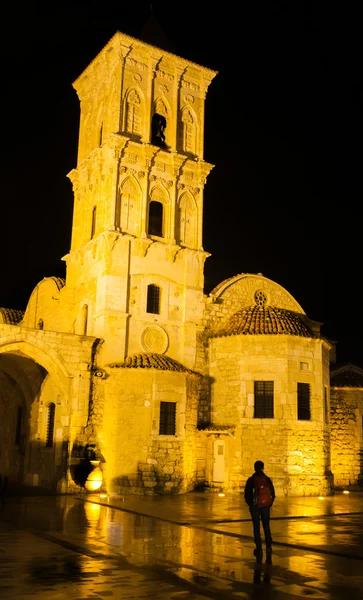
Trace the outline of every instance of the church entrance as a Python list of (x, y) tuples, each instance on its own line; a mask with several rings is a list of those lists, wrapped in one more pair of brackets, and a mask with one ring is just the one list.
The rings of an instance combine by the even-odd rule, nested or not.
[(58, 481), (65, 479), (67, 465), (67, 444), (63, 437), (62, 414), (63, 394), (53, 377), (40, 365), (30, 358), (18, 353), (2, 353), (0, 357), (0, 488), (4, 490), (25, 485), (42, 487), (57, 492)]

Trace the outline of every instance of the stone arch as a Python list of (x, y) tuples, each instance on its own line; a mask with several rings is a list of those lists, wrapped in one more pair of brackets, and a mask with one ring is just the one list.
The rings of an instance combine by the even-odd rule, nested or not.
[(123, 121), (123, 130), (129, 134), (141, 137), (143, 131), (144, 115), (144, 96), (141, 90), (137, 86), (133, 86), (126, 91), (124, 100)]
[(28, 341), (24, 339), (19, 339), (14, 333), (14, 341), (9, 340), (9, 335), (6, 342), (0, 345), (0, 354), (17, 354), (31, 359), (42, 366), (47, 372), (51, 373), (63, 393), (65, 398), (69, 398), (70, 379), (72, 375), (69, 371), (63, 358), (48, 345), (43, 343), (39, 340), (34, 340)]
[(189, 192), (185, 192), (180, 196), (178, 204), (178, 221), (177, 223), (179, 240), (179, 244), (194, 248), (197, 244), (196, 236), (197, 234), (197, 209), (195, 200)]
[(169, 195), (166, 189), (158, 182), (150, 191), (147, 210), (147, 230), (149, 235), (155, 235), (159, 237), (167, 237), (166, 226), (168, 222), (168, 215)]
[(32, 328), (38, 328), (40, 319), (42, 319), (44, 327), (45, 328), (53, 330), (57, 330), (57, 323), (59, 319), (57, 311), (51, 312), (49, 311), (49, 307), (55, 304), (59, 298), (61, 290), (64, 287), (65, 283), (64, 279), (56, 277), (47, 277), (38, 282), (33, 290), (28, 301), (21, 325)]
[(159, 97), (155, 99), (154, 104), (154, 112), (164, 116), (167, 120), (171, 112), (169, 104), (166, 99), (166, 98), (163, 97)]
[(141, 189), (139, 183), (133, 175), (129, 175), (119, 183), (116, 217), (116, 226), (120, 227), (121, 231), (135, 233), (139, 230), (140, 216), (140, 211)]
[(190, 106), (185, 106), (180, 113), (178, 123), (178, 145), (181, 152), (197, 155), (198, 127), (198, 123), (196, 115)]
[(159, 115), (165, 119), (163, 130), (164, 138), (165, 145), (168, 146), (168, 138), (171, 134), (170, 127), (168, 132), (168, 125), (171, 121), (172, 112), (171, 114), (171, 108), (168, 102), (165, 97), (159, 97), (155, 99), (154, 104), (153, 111), (153, 115)]
[[(32, 401), (34, 393), (34, 390), (30, 382), (27, 378), (22, 377), (23, 373), (23, 364), (20, 369), (20, 367), (16, 359), (20, 356), (16, 354), (4, 353), (0, 353), (0, 371), (4, 371), (17, 382), (26, 401), (30, 405)], [(26, 359), (25, 355), (21, 356)]]
[(239, 274), (223, 281), (216, 286), (209, 295), (215, 302), (217, 298), (223, 298), (231, 302), (235, 299), (238, 303), (239, 308), (255, 304), (255, 295), (257, 290), (263, 290), (268, 297), (268, 304), (298, 313), (305, 314), (304, 310), (291, 294), (283, 287), (279, 284), (263, 276), (261, 273), (257, 274), (243, 273), (245, 274)]

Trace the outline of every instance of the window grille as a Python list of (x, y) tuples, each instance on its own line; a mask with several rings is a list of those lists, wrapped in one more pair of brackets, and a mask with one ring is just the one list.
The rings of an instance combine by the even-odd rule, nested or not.
[(176, 402), (166, 402), (160, 401), (160, 418), (159, 435), (175, 435), (176, 431)]
[(147, 312), (150, 313), (156, 314), (160, 314), (160, 289), (157, 285), (150, 284), (149, 286), (148, 284), (147, 295)]
[(255, 381), (255, 403), (254, 418), (274, 418), (274, 381)]
[(20, 444), (21, 431), (22, 423), (22, 407), (18, 407), (17, 412), (16, 426), (15, 439), (15, 444), (18, 445)]
[(310, 401), (310, 385), (306, 383), (298, 383), (298, 387), (297, 391), (298, 397), (298, 420), (311, 420)]
[(163, 237), (163, 204), (160, 202), (151, 200), (149, 206), (148, 232), (149, 235), (153, 235)]
[(46, 447), (52, 447), (53, 445), (54, 428), (55, 418), (55, 405), (54, 403), (50, 403), (47, 408), (47, 413), (46, 436)]

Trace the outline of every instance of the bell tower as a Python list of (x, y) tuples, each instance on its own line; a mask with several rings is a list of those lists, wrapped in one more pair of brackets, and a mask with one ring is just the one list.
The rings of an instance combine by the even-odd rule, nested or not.
[(194, 365), (197, 329), (201, 324), (204, 307), (204, 263), (209, 254), (203, 250), (202, 234), (204, 185), (213, 166), (203, 161), (204, 141), (204, 107), (207, 89), (217, 73), (118, 31), (73, 84), (80, 101), (80, 122), (77, 167), (69, 173), (74, 193), (74, 205), (71, 248), (65, 259), (67, 264), (67, 287), (74, 307), (73, 332), (104, 338), (100, 360), (103, 365), (123, 361), (127, 356), (142, 352), (166, 354), (193, 369)]

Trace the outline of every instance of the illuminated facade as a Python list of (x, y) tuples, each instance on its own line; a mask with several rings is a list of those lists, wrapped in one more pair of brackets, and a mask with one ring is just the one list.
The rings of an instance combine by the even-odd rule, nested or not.
[(223, 282), (207, 297), (204, 293), (204, 263), (209, 254), (204, 250), (202, 238), (204, 186), (213, 166), (204, 161), (204, 106), (207, 92), (216, 72), (118, 32), (74, 83), (81, 107), (77, 167), (68, 175), (75, 191), (71, 247), (66, 260), (66, 280), (55, 277), (44, 278), (36, 287), (24, 312), (0, 308), (0, 436), (1, 440), (0, 475), (11, 481), (69, 492), (98, 485), (100, 471), (90, 476), (92, 463), (102, 470), (103, 489), (110, 493), (182, 493), (201, 485), (240, 493), (256, 459), (263, 459), (279, 493), (294, 495), (330, 494), (332, 486), (329, 410), (329, 342), (320, 335), (319, 324), (310, 321), (294, 298), (282, 287), (259, 274), (242, 274)]

